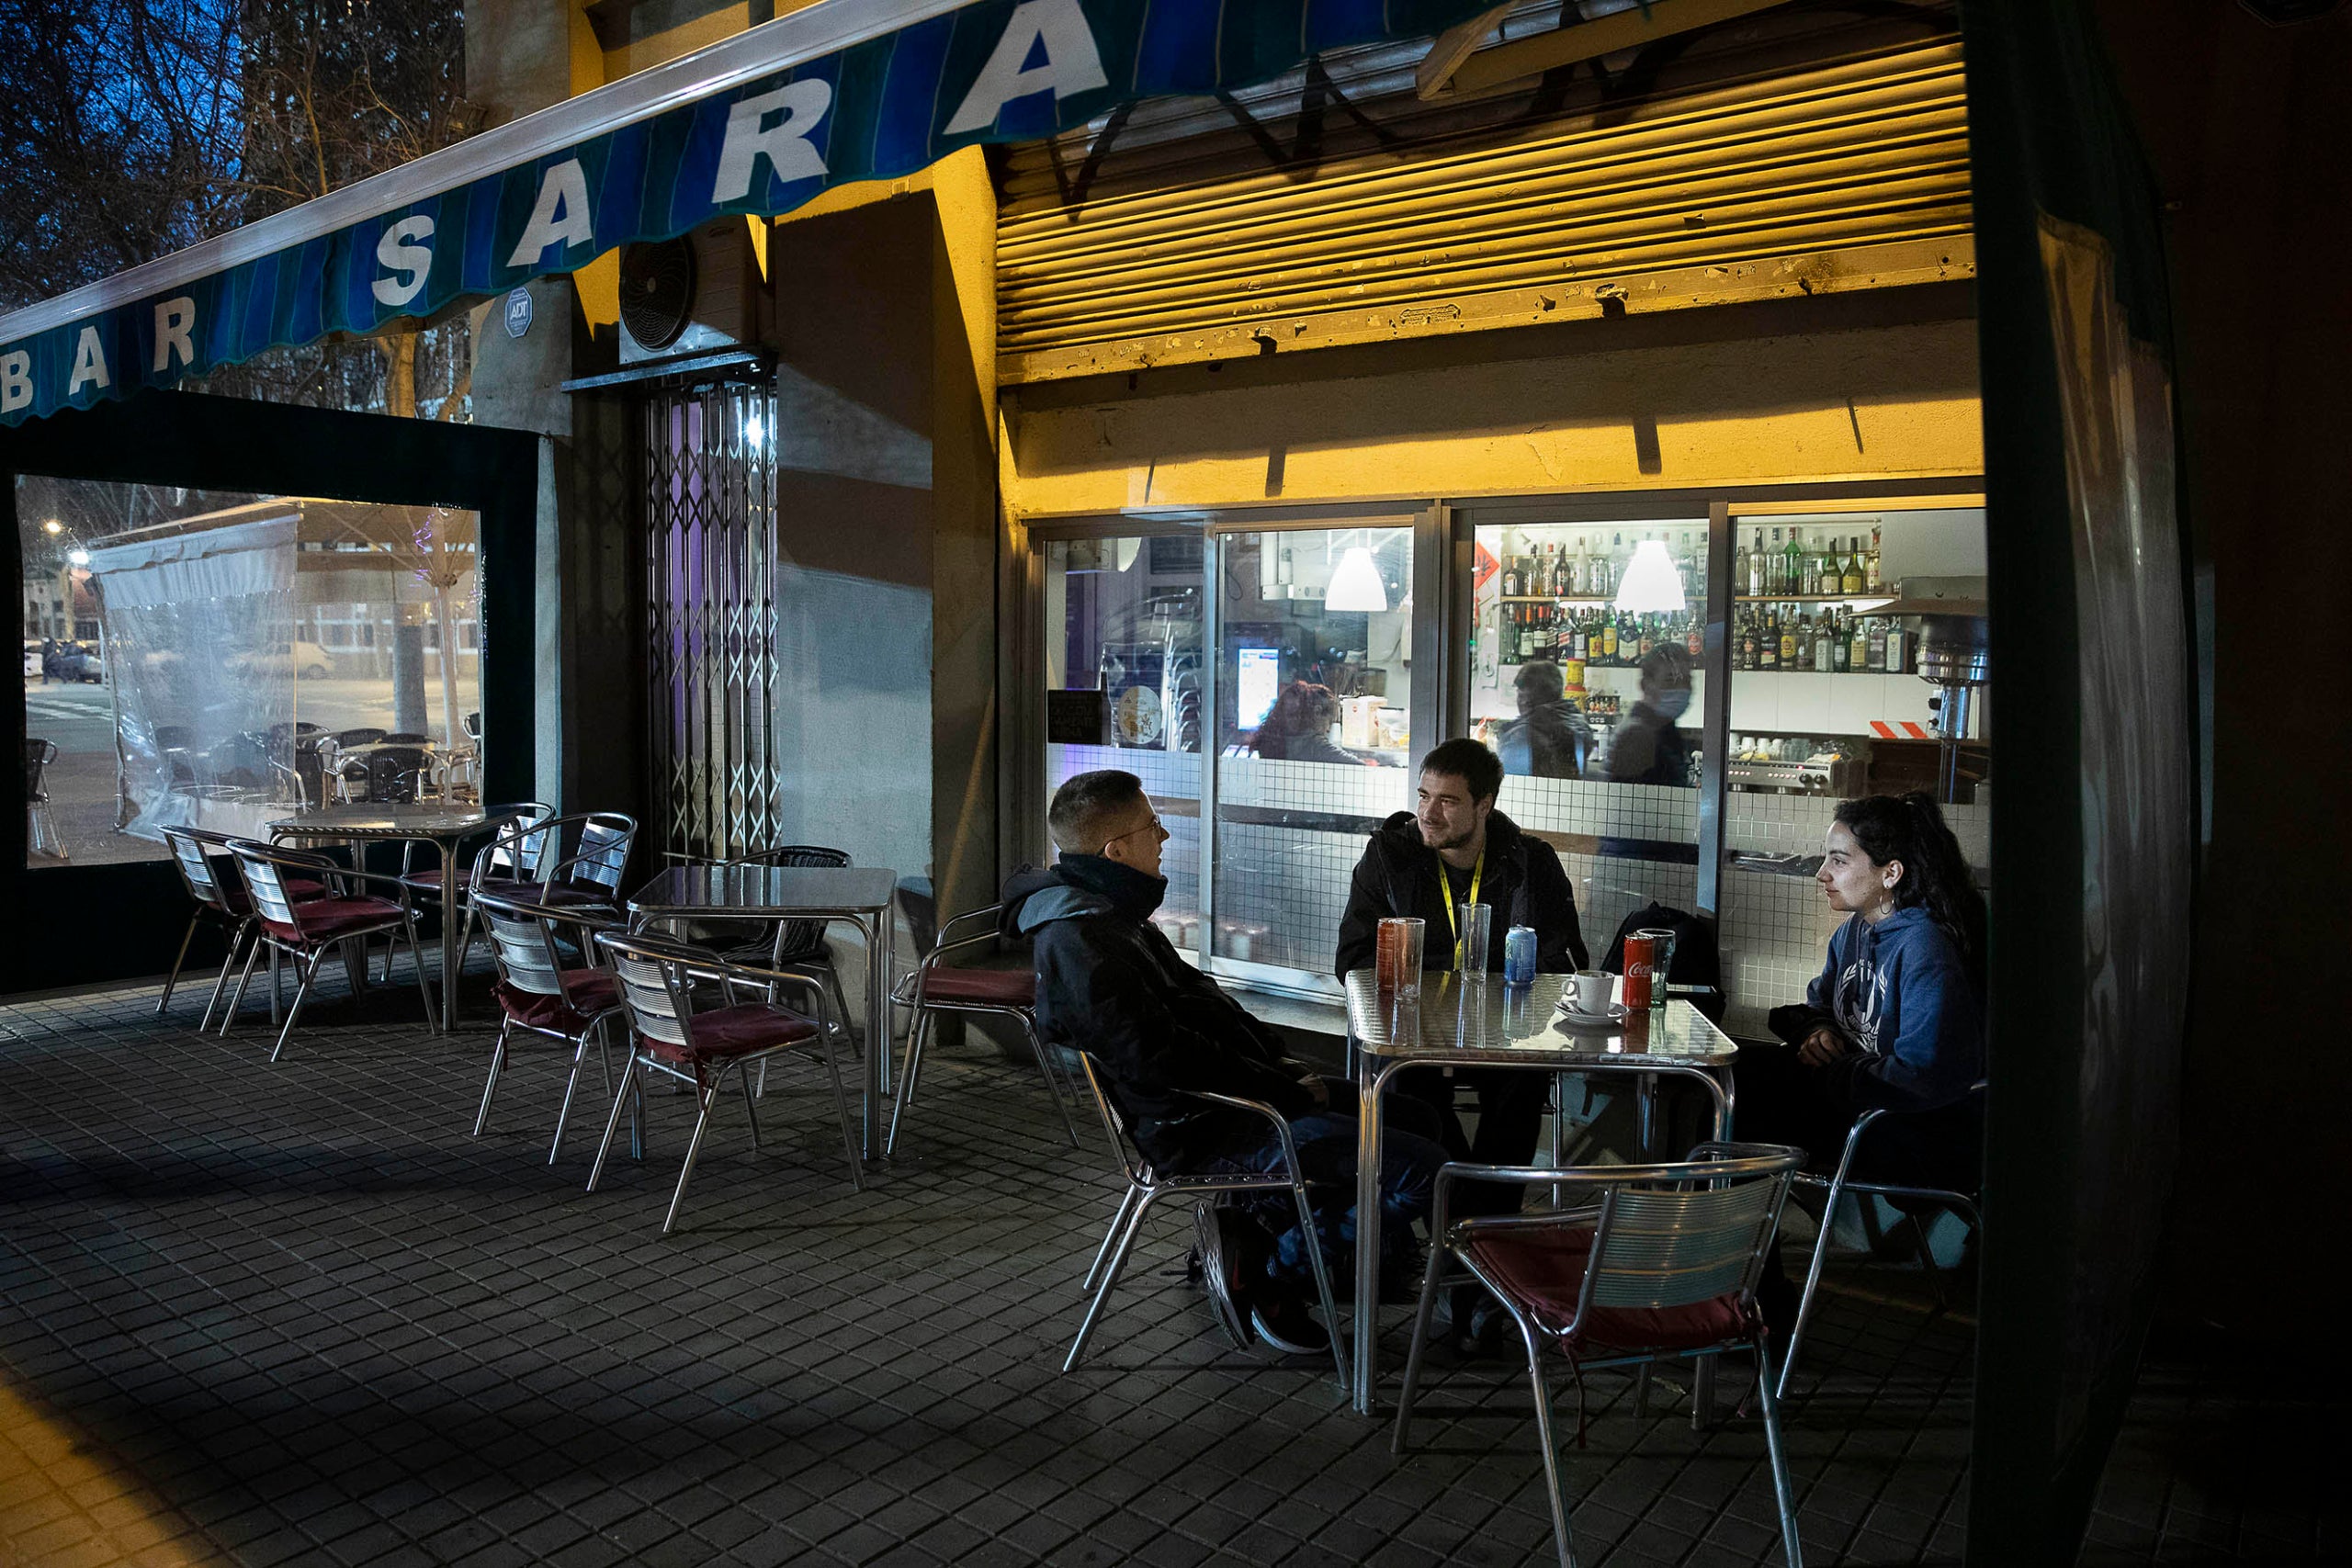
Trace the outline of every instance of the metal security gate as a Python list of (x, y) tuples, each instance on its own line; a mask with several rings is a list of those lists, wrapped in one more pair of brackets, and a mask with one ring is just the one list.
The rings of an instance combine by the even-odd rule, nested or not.
[(646, 400), (648, 598), (650, 693), (650, 823), (661, 849), (693, 856), (723, 858), (775, 842), (783, 782), (774, 722), (777, 680), (777, 521), (775, 503), (774, 383), (656, 389)]

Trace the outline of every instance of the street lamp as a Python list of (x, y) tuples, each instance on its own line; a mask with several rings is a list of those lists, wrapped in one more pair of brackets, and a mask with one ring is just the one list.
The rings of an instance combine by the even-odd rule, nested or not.
[(57, 518), (51, 518), (44, 523), (43, 526), (46, 533), (53, 536), (62, 533), (63, 529), (62, 523)]

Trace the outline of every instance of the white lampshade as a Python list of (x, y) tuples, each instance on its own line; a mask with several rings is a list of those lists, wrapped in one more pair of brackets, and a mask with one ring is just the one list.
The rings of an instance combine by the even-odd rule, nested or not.
[(1615, 610), (1634, 614), (1679, 613), (1688, 606), (1679, 574), (1663, 541), (1652, 539), (1640, 542), (1621, 581), (1614, 603)]
[(1329, 580), (1325, 597), (1325, 609), (1334, 612), (1385, 612), (1388, 607), (1385, 588), (1369, 547), (1360, 545), (1345, 549)]

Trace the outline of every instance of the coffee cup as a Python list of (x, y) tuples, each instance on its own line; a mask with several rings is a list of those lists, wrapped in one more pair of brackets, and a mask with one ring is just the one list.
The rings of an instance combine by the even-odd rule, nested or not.
[(1598, 1017), (1605, 1014), (1611, 1002), (1613, 977), (1604, 970), (1581, 970), (1571, 976), (1571, 999), (1575, 1010), (1589, 1016)]

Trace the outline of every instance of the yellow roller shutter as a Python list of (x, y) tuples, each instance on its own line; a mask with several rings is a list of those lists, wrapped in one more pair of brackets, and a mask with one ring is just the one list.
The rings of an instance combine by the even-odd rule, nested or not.
[[(1415, 134), (1416, 117), (1442, 126), (1443, 105), (1402, 108), (1371, 144), (1317, 162), (1308, 175), (1269, 164), (1265, 138), (1189, 162), (1164, 145), (1098, 154), (1081, 180), (1072, 178), (1083, 143), (1020, 149), (1008, 164), (999, 231), (1000, 377), (1012, 383), (1439, 333), (1962, 276), (1973, 272), (1963, 88), (1959, 41), (1947, 37), (1513, 127), (1476, 126)], [(1356, 118), (1368, 130), (1392, 99)]]

